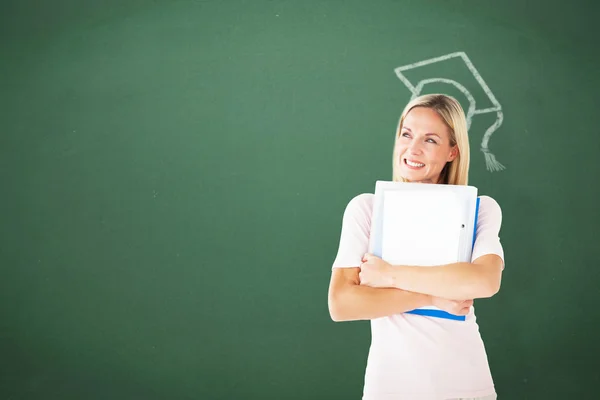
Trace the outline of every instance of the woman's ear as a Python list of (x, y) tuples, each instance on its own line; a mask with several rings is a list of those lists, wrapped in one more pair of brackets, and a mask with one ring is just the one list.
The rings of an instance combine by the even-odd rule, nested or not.
[(448, 162), (454, 161), (458, 155), (459, 154), (459, 150), (457, 145), (455, 145), (451, 150), (451, 151), (448, 157)]

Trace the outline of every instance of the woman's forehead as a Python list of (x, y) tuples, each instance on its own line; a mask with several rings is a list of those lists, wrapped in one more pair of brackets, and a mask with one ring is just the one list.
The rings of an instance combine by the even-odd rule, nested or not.
[(417, 107), (408, 112), (403, 122), (403, 127), (414, 132), (423, 134), (430, 133), (434, 133), (439, 134), (448, 133), (448, 129), (445, 123), (439, 114), (433, 109), (422, 107)]

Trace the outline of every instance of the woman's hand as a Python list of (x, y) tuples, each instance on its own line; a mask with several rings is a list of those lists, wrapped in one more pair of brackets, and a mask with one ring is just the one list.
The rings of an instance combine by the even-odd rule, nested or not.
[(389, 288), (393, 287), (393, 277), (391, 272), (393, 268), (389, 263), (374, 255), (367, 253), (363, 257), (359, 275), (360, 283), (362, 285), (378, 288), (382, 288), (386, 287)]
[(473, 304), (473, 300), (451, 300), (438, 297), (432, 296), (432, 305), (449, 313), (454, 315), (463, 316), (469, 314), (470, 308)]

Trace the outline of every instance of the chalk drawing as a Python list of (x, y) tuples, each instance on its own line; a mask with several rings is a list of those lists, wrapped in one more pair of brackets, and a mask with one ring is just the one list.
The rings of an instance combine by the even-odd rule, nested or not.
[[(495, 155), (491, 153), (488, 144), (492, 135), (503, 122), (503, 114), (501, 106), (473, 64), (467, 56), (465, 52), (457, 52), (425, 60), (396, 68), (395, 72), (398, 77), (403, 83), (412, 93), (411, 100), (420, 95), (424, 86), (431, 83), (443, 83), (451, 85), (455, 87), (465, 95), (469, 102), (466, 116), (467, 124), (467, 128), (470, 129), (472, 119), (473, 115), (496, 112), (497, 117), (496, 121), (488, 128), (483, 136), (481, 147), (481, 151), (485, 154), (486, 167), (490, 172), (505, 170), (504, 166), (496, 160)], [(451, 59), (457, 57), (462, 59), (467, 67), (484, 91), (493, 105), (493, 107), (482, 109), (477, 109), (475, 98), (464, 86), (454, 80), (442, 78), (432, 78), (419, 81), (416, 86), (412, 84), (404, 74), (405, 71), (431, 64)]]

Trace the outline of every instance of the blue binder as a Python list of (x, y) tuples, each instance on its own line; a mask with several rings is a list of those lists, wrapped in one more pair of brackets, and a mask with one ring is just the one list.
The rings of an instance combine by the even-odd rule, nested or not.
[[(409, 311), (405, 313), (432, 317), (451, 319), (452, 320), (465, 321), (467, 316), (454, 315), (443, 310), (429, 309), (417, 309)], [(475, 212), (475, 221), (474, 226), (472, 248), (474, 247), (476, 236), (476, 232), (480, 199), (481, 198), (477, 197)]]
[[(475, 215), (466, 213), (464, 219), (470, 214), (469, 221), (464, 220), (466, 227), (472, 223), (472, 240), (470, 248), (463, 246), (458, 258), (465, 261), (470, 259), (475, 242), (477, 223), (479, 211), (480, 199), (477, 195), (477, 189), (473, 187), (449, 187), (449, 185), (421, 184), (377, 181), (376, 185), (374, 209), (371, 227), (371, 239), (369, 245), (369, 252), (377, 256), (382, 257), (384, 240), (383, 235), (383, 227), (385, 223), (383, 220), (384, 199), (385, 195), (388, 191), (401, 190), (406, 190), (407, 195), (416, 191), (421, 192), (424, 190), (439, 191), (436, 193), (448, 193), (445, 191), (452, 191), (462, 198), (467, 199), (465, 204), (470, 203)], [(461, 321), (467, 320), (465, 316), (454, 315), (435, 307), (425, 307), (405, 312), (409, 314)], [(468, 235), (465, 231), (461, 236)], [(471, 223), (470, 217), (474, 217)], [(405, 259), (404, 254), (400, 258)], [(392, 243), (391, 247), (396, 247)]]

